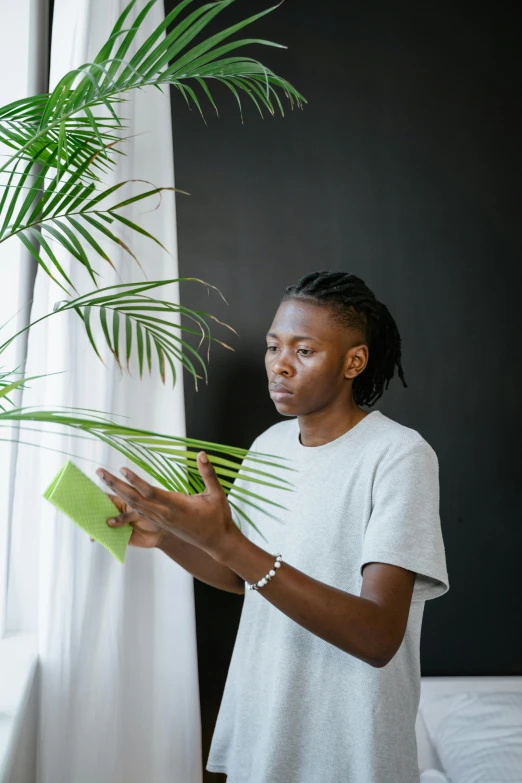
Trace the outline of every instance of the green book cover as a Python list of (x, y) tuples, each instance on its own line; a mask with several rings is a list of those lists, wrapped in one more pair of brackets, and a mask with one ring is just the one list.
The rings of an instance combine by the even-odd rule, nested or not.
[(78, 468), (72, 461), (68, 460), (63, 466), (43, 494), (44, 498), (69, 517), (83, 530), (109, 550), (119, 562), (123, 564), (132, 529), (130, 524), (115, 528), (107, 526), (107, 520), (119, 514), (118, 510), (106, 493)]

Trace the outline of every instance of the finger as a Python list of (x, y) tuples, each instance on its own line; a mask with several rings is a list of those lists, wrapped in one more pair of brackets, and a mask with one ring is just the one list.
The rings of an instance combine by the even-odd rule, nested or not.
[(182, 493), (170, 492), (153, 486), (141, 478), (128, 468), (122, 468), (121, 472), (126, 477), (130, 484), (137, 489), (141, 497), (146, 500), (154, 503), (154, 508), (160, 513), (168, 508), (172, 511), (172, 508), (179, 509), (183, 508), (183, 504), (185, 497)]
[(129, 469), (123, 467), (120, 471), (131, 485), (135, 487), (144, 498), (149, 499), (156, 498), (160, 492), (156, 488)]
[(139, 516), (138, 512), (134, 511), (129, 511), (107, 520), (107, 524), (112, 527), (116, 527), (131, 523), (136, 521)]
[(117, 495), (109, 493), (107, 495), (113, 503), (118, 510), (123, 513), (126, 511), (126, 506), (125, 501)]
[(105, 484), (115, 491), (116, 494), (127, 503), (136, 504), (139, 500), (139, 492), (128, 484), (107, 471), (99, 469), (96, 472), (99, 477), (103, 480)]
[(144, 498), (137, 489), (113, 475), (109, 472), (100, 468), (96, 471), (97, 475), (123, 499), (130, 508), (138, 510), (152, 520), (161, 523), (161, 509), (159, 503), (155, 502), (153, 498)]
[(212, 493), (223, 493), (224, 491), (218, 480), (215, 470), (205, 452), (202, 451), (198, 453), (197, 458), (198, 469), (206, 487), (207, 492)]

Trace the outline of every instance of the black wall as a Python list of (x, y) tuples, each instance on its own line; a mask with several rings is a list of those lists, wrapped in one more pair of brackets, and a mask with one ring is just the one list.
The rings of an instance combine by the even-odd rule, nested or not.
[[(236, 328), (239, 338), (216, 326), (214, 334), (233, 345), (235, 353), (212, 347), (209, 384), (196, 394), (187, 375), (185, 379), (188, 435), (246, 446), (278, 417), (267, 394), (264, 367), (264, 336), (286, 285), (314, 269), (348, 270), (362, 277), (393, 313), (402, 334), (407, 390), (395, 378), (377, 407), (387, 415), (419, 431), (436, 450), (440, 462), (441, 514), (451, 587), (447, 596), (426, 605), (421, 651), (423, 675), (522, 674), (522, 643), (520, 629), (522, 526), (521, 522), (520, 393), (521, 174), (520, 60), (517, 22), (505, 2), (466, 4), (289, 0), (254, 27), (250, 34), (288, 44), (288, 51), (257, 47), (251, 54), (288, 78), (309, 99), (305, 110), (263, 120), (246, 104), (243, 126), (232, 95), (217, 89), (221, 118), (206, 110), (207, 127), (175, 91), (173, 113), (177, 186), (192, 193), (177, 200), (180, 275), (202, 278), (221, 289), (230, 306), (191, 283), (181, 287), (183, 304), (204, 307)], [(201, 693), (206, 735), (213, 728), (243, 600), (197, 583), (197, 611)], [(262, 9), (268, 3), (240, 0), (220, 19), (220, 25)]]

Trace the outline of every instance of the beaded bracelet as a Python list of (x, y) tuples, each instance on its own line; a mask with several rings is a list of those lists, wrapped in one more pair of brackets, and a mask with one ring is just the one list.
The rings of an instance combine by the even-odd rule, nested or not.
[(277, 572), (276, 569), (280, 568), (282, 557), (282, 555), (273, 553), (276, 558), (273, 568), (261, 579), (256, 583), (246, 585), (249, 590), (258, 590), (265, 585), (271, 579), (275, 576)]

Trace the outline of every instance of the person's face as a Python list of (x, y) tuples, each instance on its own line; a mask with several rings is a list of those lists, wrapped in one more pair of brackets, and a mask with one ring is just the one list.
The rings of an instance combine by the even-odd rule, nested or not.
[(328, 307), (305, 301), (291, 299), (281, 303), (267, 334), (267, 349), (265, 361), (270, 395), (279, 413), (290, 416), (304, 415), (327, 408), (340, 399), (346, 401), (353, 379), (365, 369), (368, 358), (368, 348), (359, 332), (345, 327), (334, 320)]

